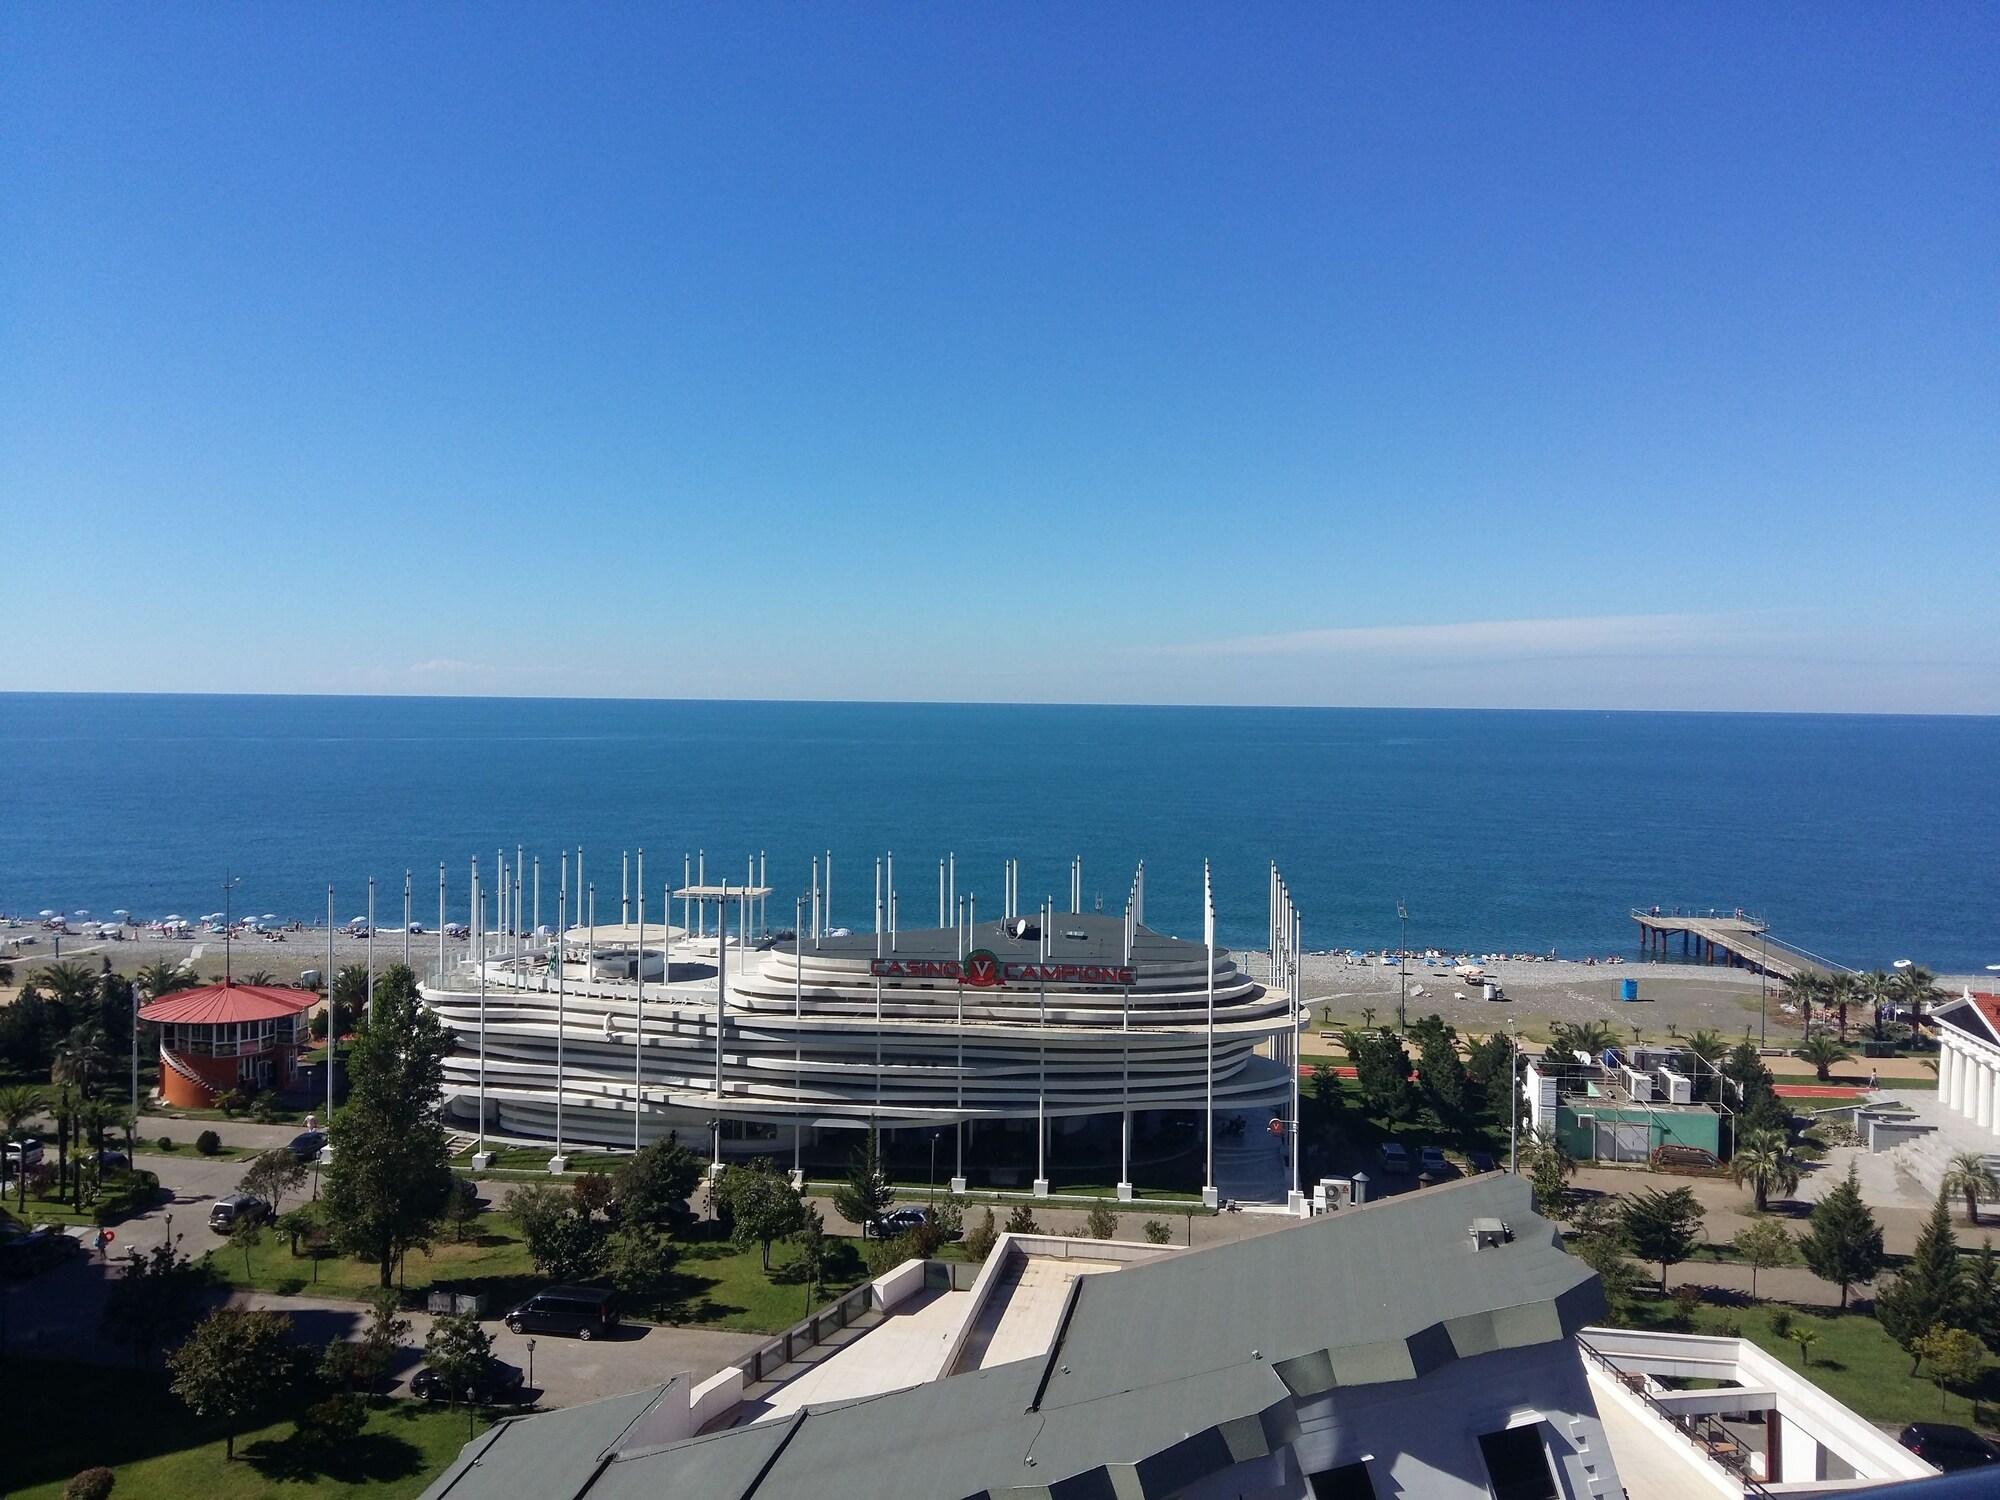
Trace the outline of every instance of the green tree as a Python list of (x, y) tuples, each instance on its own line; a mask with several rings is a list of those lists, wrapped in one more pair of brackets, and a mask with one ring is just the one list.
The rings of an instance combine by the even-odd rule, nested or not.
[(477, 1387), (491, 1357), (492, 1338), (472, 1315), (444, 1314), (435, 1318), (425, 1340), (424, 1363), (441, 1377), (454, 1406), (459, 1396)]
[(1786, 999), (1795, 1005), (1800, 1013), (1802, 1031), (1810, 1031), (1813, 1007), (1824, 991), (1825, 981), (1818, 973), (1802, 969), (1782, 979), (1782, 991)]
[(1401, 1037), (1385, 1027), (1371, 1033), (1347, 1032), (1344, 1041), (1351, 1061), (1356, 1070), (1357, 1082), (1369, 1110), (1394, 1121), (1406, 1121), (1416, 1116), (1418, 1095), (1410, 1079), (1411, 1060)]
[(678, 1231), (692, 1218), (688, 1200), (702, 1177), (703, 1166), (696, 1156), (672, 1137), (648, 1145), (622, 1162), (613, 1174), (613, 1186), (621, 1220)]
[(1752, 1191), (1756, 1212), (1765, 1212), (1771, 1193), (1789, 1195), (1799, 1188), (1801, 1172), (1797, 1159), (1782, 1134), (1764, 1129), (1746, 1132), (1739, 1142), (1730, 1164), (1731, 1177), (1740, 1186), (1748, 1186)]
[(103, 1332), (113, 1341), (131, 1346), (141, 1368), (150, 1364), (153, 1350), (193, 1324), (202, 1288), (208, 1283), (208, 1273), (178, 1251), (178, 1236), (173, 1243), (160, 1243), (147, 1252), (132, 1251), (123, 1263), (119, 1277), (111, 1283), (102, 1313)]
[(200, 980), (184, 963), (160, 959), (144, 965), (137, 971), (134, 982), (138, 989), (151, 999), (157, 999), (169, 994), (198, 986)]
[(1948, 1386), (1963, 1390), (1971, 1386), (1978, 1376), (1985, 1362), (1985, 1352), (1979, 1340), (1967, 1330), (1938, 1323), (1914, 1340), (1910, 1348), (1919, 1361), (1929, 1360), (1933, 1379), (1939, 1390), (1941, 1415), (1945, 1409), (1945, 1393)]
[(1118, 1214), (1101, 1202), (1092, 1206), (1087, 1215), (1084, 1228), (1086, 1237), (1101, 1240), (1111, 1240), (1116, 1238), (1118, 1227)]
[(1992, 1241), (1988, 1238), (1983, 1240), (1980, 1250), (1966, 1269), (1966, 1296), (1964, 1324), (1990, 1348), (2000, 1350), (2000, 1260), (1996, 1259)]
[(358, 1372), (366, 1389), (378, 1389), (390, 1376), (400, 1349), (405, 1345), (412, 1330), (412, 1321), (401, 1314), (400, 1299), (394, 1291), (379, 1288), (369, 1297), (370, 1321), (359, 1343)]
[(610, 1234), (605, 1241), (605, 1272), (614, 1287), (634, 1299), (646, 1299), (657, 1293), (672, 1272), (673, 1252), (663, 1232), (648, 1224), (626, 1223)]
[[(820, 1300), (831, 1247), (825, 1231), (823, 1218), (816, 1207), (807, 1205), (805, 1222), (797, 1237), (799, 1250), (797, 1261), (798, 1271), (805, 1288), (808, 1310)], [(989, 1209), (987, 1217), (989, 1225), (992, 1217)], [(970, 1248), (971, 1239), (969, 1235), (967, 1243)]]
[(451, 1190), (446, 1202), (445, 1219), (452, 1229), (454, 1241), (462, 1243), (472, 1225), (476, 1222), (481, 1209), (481, 1203), (476, 1184), (468, 1177), (454, 1176)]
[(1817, 1080), (1828, 1081), (1833, 1066), (1852, 1060), (1852, 1054), (1833, 1037), (1825, 1032), (1815, 1032), (1804, 1039), (1800, 1046), (1794, 1049), (1791, 1055), (1809, 1063), (1814, 1067)]
[(1685, 1042), (1686, 1049), (1698, 1062), (1694, 1070), (1696, 1098), (1712, 1099), (1716, 1096), (1719, 1076), (1719, 1066), (1729, 1051), (1728, 1045), (1716, 1030), (1706, 1028), (1695, 1031)]
[(604, 1266), (606, 1226), (578, 1212), (568, 1194), (549, 1185), (535, 1184), (517, 1190), (509, 1202), (532, 1260), (543, 1273), (559, 1281), (587, 1281), (599, 1274)]
[(1592, 1019), (1579, 1024), (1558, 1023), (1551, 1028), (1550, 1050), (1563, 1053), (1581, 1053), (1594, 1060), (1615, 1043), (1615, 1032), (1606, 1021)]
[(254, 1214), (244, 1213), (238, 1215), (230, 1224), (227, 1236), (230, 1245), (242, 1251), (245, 1263), (245, 1281), (248, 1285), (253, 1279), (252, 1262), (252, 1251), (263, 1241), (262, 1221)]
[(888, 1210), (894, 1198), (881, 1164), (878, 1133), (872, 1124), (861, 1147), (852, 1156), (847, 1180), (835, 1190), (832, 1196), (835, 1210), (869, 1235)]
[(447, 1031), (426, 1005), (391, 988), (378, 987), (373, 1015), (348, 1054), (350, 1090), (347, 1106), (330, 1121), (332, 1156), (323, 1197), (328, 1223), (346, 1248), (377, 1257), (382, 1287), (390, 1286), (397, 1256), (412, 1246), (430, 1243), (443, 1219), (452, 1184), (442, 1102), (443, 1062), (452, 1045)]
[(964, 1247), (969, 1257), (976, 1262), (983, 1262), (989, 1257), (997, 1241), (999, 1234), (993, 1209), (988, 1206), (973, 1227), (966, 1231)]
[(1655, 1189), (1634, 1195), (1626, 1201), (1621, 1214), (1624, 1237), (1632, 1252), (1643, 1260), (1661, 1264), (1660, 1287), (1665, 1292), (1670, 1265), (1687, 1259), (1698, 1245), (1703, 1212), (1690, 1187), (1683, 1187), (1667, 1191)]
[(1977, 1152), (1962, 1152), (1953, 1156), (1942, 1182), (1942, 1189), (1948, 1196), (1963, 1196), (1968, 1222), (1975, 1225), (1979, 1223), (1979, 1202), (2000, 1198), (2000, 1181), (1987, 1164), (1984, 1156)]
[(1463, 1118), (1471, 1100), (1466, 1069), (1458, 1054), (1456, 1032), (1433, 1017), (1438, 1024), (1427, 1029), (1420, 1041), (1418, 1068), (1423, 1087), (1441, 1117), (1449, 1119)]
[(1736, 1234), (1732, 1242), (1737, 1251), (1752, 1270), (1751, 1300), (1758, 1301), (1757, 1278), (1760, 1271), (1796, 1262), (1798, 1258), (1797, 1249), (1790, 1235), (1778, 1220), (1766, 1218), (1757, 1220)]
[(302, 1187), (308, 1175), (308, 1168), (288, 1147), (278, 1147), (259, 1154), (244, 1172), (238, 1183), (239, 1190), (253, 1195), (269, 1203), (274, 1213), (280, 1209), (285, 1195)]
[(240, 1426), (281, 1397), (292, 1383), (286, 1374), (294, 1367), (289, 1319), (282, 1314), (223, 1307), (210, 1313), (169, 1357), (170, 1389), (196, 1416), (225, 1425), (225, 1458), (233, 1459), (233, 1440)]
[(1606, 1317), (1613, 1325), (1629, 1323), (1640, 1281), (1640, 1274), (1628, 1258), (1626, 1248), (1615, 1228), (1606, 1228), (1582, 1235), (1568, 1247), (1598, 1274), (1606, 1302)]
[(1332, 1065), (1322, 1057), (1311, 1066), (1311, 1096), (1317, 1106), (1324, 1110), (1331, 1110), (1337, 1107), (1338, 1095), (1338, 1080)]
[(1785, 1336), (1799, 1347), (1802, 1367), (1809, 1367), (1811, 1362), (1811, 1350), (1820, 1341), (1821, 1335), (1817, 1326), (1802, 1320), (1795, 1320), (1790, 1326)]
[(1163, 1221), (1150, 1219), (1145, 1221), (1142, 1227), (1147, 1243), (1157, 1245), (1165, 1245), (1171, 1242), (1171, 1227)]
[(1801, 1256), (1815, 1276), (1840, 1286), (1840, 1308), (1847, 1308), (1850, 1289), (1855, 1283), (1870, 1281), (1882, 1267), (1884, 1256), (1882, 1231), (1860, 1194), (1854, 1167), (1851, 1162), (1846, 1178), (1826, 1194), (1811, 1210), (1807, 1231), (1797, 1242)]
[(741, 1249), (753, 1244), (760, 1246), (763, 1271), (770, 1272), (771, 1243), (802, 1231), (806, 1224), (804, 1200), (785, 1175), (780, 1174), (768, 1158), (758, 1158), (747, 1167), (727, 1168), (719, 1181), (733, 1215), (732, 1239)]
[(1006, 1226), (1006, 1232), (1013, 1234), (1028, 1235), (1036, 1235), (1042, 1233), (1036, 1221), (1031, 1207), (1024, 1203), (1015, 1207), (1010, 1214)]
[(1548, 1218), (1558, 1218), (1562, 1216), (1568, 1181), (1575, 1170), (1575, 1161), (1553, 1130), (1532, 1131), (1524, 1143), (1522, 1153), (1528, 1164), (1534, 1204), (1537, 1212)]
[(275, 1231), (287, 1238), (290, 1256), (297, 1258), (299, 1240), (313, 1231), (319, 1223), (317, 1211), (309, 1206), (300, 1206), (277, 1216), (274, 1222)]
[(1882, 1326), (1913, 1358), (1911, 1372), (1914, 1376), (1922, 1358), (1917, 1342), (1936, 1324), (1957, 1325), (1963, 1320), (1965, 1285), (1945, 1192), (1940, 1191), (1931, 1213), (1899, 1275), (1877, 1290), (1874, 1311)]

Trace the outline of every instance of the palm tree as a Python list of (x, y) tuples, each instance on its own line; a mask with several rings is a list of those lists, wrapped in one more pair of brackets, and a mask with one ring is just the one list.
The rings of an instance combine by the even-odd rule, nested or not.
[(1829, 1081), (1831, 1066), (1851, 1060), (1852, 1054), (1833, 1037), (1823, 1032), (1808, 1035), (1799, 1047), (1794, 1049), (1791, 1055), (1814, 1065), (1818, 1081)]
[(1717, 1066), (1729, 1051), (1729, 1046), (1714, 1029), (1704, 1028), (1696, 1031), (1685, 1041), (1686, 1048), (1703, 1065), (1697, 1069), (1697, 1098), (1706, 1097), (1720, 1086), (1714, 1080), (1718, 1077)]
[(95, 1020), (76, 1024), (55, 1046), (51, 1082), (75, 1084), (84, 1098), (91, 1098), (95, 1081), (106, 1069), (109, 1059), (104, 1031)]
[(1862, 976), (1859, 981), (1860, 992), (1869, 1005), (1871, 1038), (1879, 1042), (1883, 1037), (1883, 1010), (1894, 1003), (1897, 992), (1896, 982), (1892, 975), (1879, 968)]
[(98, 977), (87, 965), (74, 961), (63, 961), (42, 966), (35, 972), (33, 979), (38, 989), (50, 1000), (60, 1002), (71, 1015), (78, 1015), (96, 1003), (98, 992)]
[(1843, 1042), (1848, 1036), (1849, 1007), (1860, 998), (1861, 991), (1857, 976), (1850, 973), (1841, 973), (1833, 976), (1827, 983), (1824, 990), (1825, 1001), (1836, 1009), (1837, 1015), (1838, 1035)]
[(275, 976), (270, 971), (260, 968), (252, 970), (241, 976), (239, 982), (246, 985), (267, 986), (277, 983)]
[[(25, 1138), (23, 1128), (29, 1121), (43, 1114), (47, 1104), (46, 1097), (40, 1089), (27, 1085), (13, 1085), (0, 1089), (0, 1126), (4, 1126), (4, 1132), (0, 1132), (0, 1143), (13, 1143)], [(26, 1173), (25, 1168), (17, 1177), (18, 1207), (25, 1213), (25, 1193)]]
[(135, 985), (153, 999), (184, 989), (198, 987), (198, 978), (182, 964), (161, 959), (140, 967), (135, 976)]
[(1797, 1190), (1801, 1179), (1801, 1172), (1795, 1155), (1780, 1132), (1769, 1130), (1753, 1130), (1746, 1133), (1738, 1144), (1730, 1165), (1732, 1178), (1740, 1186), (1747, 1185), (1752, 1189), (1756, 1211), (1766, 1211), (1770, 1193), (1789, 1195)]
[(1376, 1007), (1371, 1006), (1364, 1006), (1361, 1011), (1363, 1030), (1371, 1030), (1377, 1013)]
[(1940, 1185), (1945, 1195), (1962, 1195), (1965, 1199), (1968, 1221), (1976, 1226), (1980, 1222), (1978, 1206), (1981, 1199), (1993, 1200), (2000, 1197), (2000, 1177), (1996, 1177), (1982, 1154), (1975, 1152), (1962, 1152), (1953, 1157)]
[(1800, 969), (1785, 978), (1782, 983), (1783, 994), (1800, 1009), (1802, 1029), (1809, 1031), (1812, 1018), (1812, 1007), (1823, 991), (1823, 981), (1815, 971)]

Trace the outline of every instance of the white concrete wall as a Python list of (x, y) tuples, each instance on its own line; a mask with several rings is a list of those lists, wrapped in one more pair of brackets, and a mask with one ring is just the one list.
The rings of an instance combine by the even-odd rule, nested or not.
[(924, 1284), (925, 1264), (924, 1259), (910, 1259), (871, 1283), (871, 1303), (876, 1310), (886, 1312), (905, 1302), (922, 1290)]

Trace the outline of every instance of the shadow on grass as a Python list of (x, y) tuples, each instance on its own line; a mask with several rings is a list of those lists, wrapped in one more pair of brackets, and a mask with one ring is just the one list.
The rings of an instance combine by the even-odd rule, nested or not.
[(280, 1440), (261, 1440), (244, 1448), (240, 1456), (261, 1474), (272, 1481), (311, 1484), (323, 1479), (351, 1485), (383, 1484), (416, 1476), (425, 1468), (422, 1452), (400, 1436), (376, 1431), (366, 1431), (331, 1448), (319, 1443), (308, 1443), (295, 1436)]

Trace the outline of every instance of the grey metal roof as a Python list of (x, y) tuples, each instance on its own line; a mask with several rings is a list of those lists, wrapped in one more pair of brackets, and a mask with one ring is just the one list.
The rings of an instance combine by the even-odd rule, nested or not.
[(422, 1500), (486, 1500), (500, 1496), (534, 1497), (538, 1500), (571, 1500), (590, 1491), (592, 1480), (607, 1455), (621, 1445), (675, 1381), (663, 1385), (544, 1414), (505, 1419), (465, 1446), (449, 1468), (423, 1492)]
[[(789, 1417), (657, 1447), (629, 1446), (600, 1466), (590, 1442), (566, 1442), (577, 1463), (568, 1483), (531, 1487), (504, 1465), (490, 1468), (491, 1486), (452, 1492), (452, 1500), (650, 1500), (687, 1495), (713, 1500), (941, 1500), (1164, 1495), (1231, 1463), (1266, 1453), (1296, 1435), (1296, 1401), (1336, 1388), (1413, 1379), (1456, 1358), (1562, 1340), (1602, 1312), (1602, 1294), (1588, 1266), (1561, 1251), (1551, 1227), (1532, 1213), (1528, 1184), (1505, 1174), (1490, 1174), (1201, 1251), (1167, 1257), (1076, 1281), (1068, 1313), (1049, 1354), (869, 1398), (802, 1409)], [(1475, 1218), (1502, 1218), (1514, 1230), (1511, 1242), (1476, 1251), (1469, 1230)]]
[[(1051, 962), (1122, 963), (1124, 954), (1123, 915), (1057, 912), (1050, 924)], [(1141, 925), (1134, 934), (1134, 964), (1201, 962), (1206, 950), (1197, 933), (1194, 940), (1165, 935)], [(923, 960), (951, 959), (957, 956), (957, 935), (953, 928), (899, 929), (893, 953), (888, 946), (888, 934), (882, 936), (884, 956)], [(1036, 961), (1040, 956), (1037, 938), (1014, 938), (997, 918), (982, 918), (973, 929), (971, 947), (988, 949), (1004, 962)], [(808, 937), (806, 949), (823, 957), (866, 959), (875, 956), (876, 935), (871, 931), (855, 931), (840, 937), (822, 936), (816, 945)], [(1039, 926), (1039, 912), (1026, 913), (1032, 926)], [(1218, 961), (1229, 951), (1217, 944)]]

